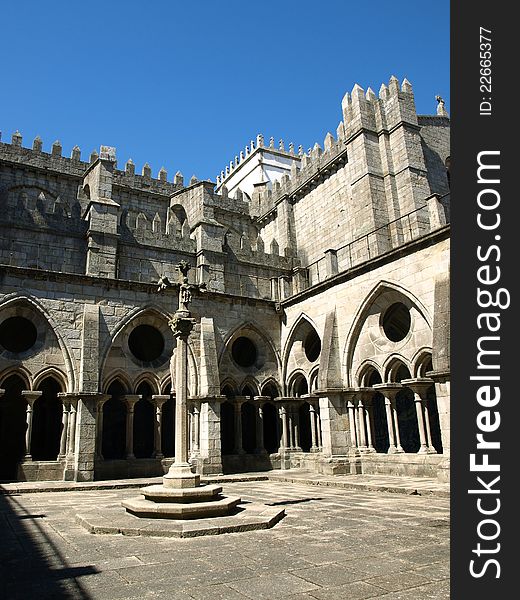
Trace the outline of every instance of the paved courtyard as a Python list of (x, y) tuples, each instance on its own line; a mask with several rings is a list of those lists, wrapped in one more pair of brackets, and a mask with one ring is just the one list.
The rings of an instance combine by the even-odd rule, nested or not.
[(0, 599), (133, 599), (162, 598), (174, 600), (277, 600), (359, 600), (367, 598), (381, 598), (388, 600), (449, 599), (449, 498), (436, 496), (344, 489), (270, 481), (225, 483), (224, 493), (241, 496), (243, 500), (282, 505), (286, 511), (286, 517), (272, 529), (259, 531), (180, 539), (88, 534), (75, 520), (76, 510), (97, 505), (112, 505), (136, 495), (136, 489), (52, 492), (0, 495)]

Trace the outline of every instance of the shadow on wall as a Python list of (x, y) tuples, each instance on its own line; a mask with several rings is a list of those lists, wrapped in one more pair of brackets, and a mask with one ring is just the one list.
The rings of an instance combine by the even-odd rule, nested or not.
[(0, 597), (13, 599), (18, 598), (51, 598), (55, 600), (87, 600), (91, 598), (82, 584), (80, 578), (89, 575), (93, 575), (99, 572), (93, 565), (71, 566), (46, 532), (45, 522), (46, 514), (30, 514), (19, 502), (16, 496), (4, 494), (0, 484), (0, 538), (2, 542), (0, 550)]

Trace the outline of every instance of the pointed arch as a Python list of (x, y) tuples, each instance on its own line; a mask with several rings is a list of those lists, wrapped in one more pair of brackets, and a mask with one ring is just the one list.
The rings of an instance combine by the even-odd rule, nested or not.
[(33, 390), (33, 379), (31, 373), (22, 365), (17, 365), (15, 366), (11, 366), (5, 369), (0, 375), (0, 388), (1, 388), (5, 380), (14, 375), (18, 376), (24, 383), (27, 390)]
[(290, 329), (282, 352), (282, 381), (286, 381), (287, 377), (287, 366), (292, 346), (295, 340), (295, 337), (302, 324), (306, 323), (314, 330), (321, 341), (322, 339), (318, 332), (318, 327), (314, 321), (304, 312), (300, 312)]
[(251, 320), (241, 323), (230, 331), (224, 339), (218, 354), (218, 363), (220, 364), (227, 349), (232, 342), (238, 335), (241, 332), (247, 332), (248, 329), (254, 331), (258, 336), (264, 340), (275, 358), (277, 364), (277, 368), (280, 372), (280, 367), (281, 365), (279, 353), (276, 349), (273, 339), (264, 331), (260, 325)]
[(134, 380), (133, 387), (134, 393), (138, 393), (136, 391), (140, 384), (147, 383), (151, 389), (153, 394), (159, 394), (160, 386), (157, 377), (150, 373), (142, 373)]
[(372, 360), (369, 359), (362, 362), (358, 368), (354, 380), (354, 385), (357, 387), (370, 387), (367, 382), (369, 378), (374, 372), (378, 375), (382, 383), (383, 379), (382, 375), (383, 371), (382, 367)]
[(254, 377), (250, 376), (248, 376), (241, 382), (240, 387), (240, 392), (243, 396), (243, 392), (246, 387), (249, 387), (252, 391), (253, 392), (252, 396), (256, 396), (259, 395), (259, 391), (260, 387), (257, 381)]
[(67, 378), (65, 374), (55, 367), (51, 367), (47, 367), (39, 371), (34, 377), (33, 388), (34, 386), (35, 391), (41, 383), (48, 377), (54, 378), (60, 385), (64, 392), (67, 388)]
[(103, 383), (102, 388), (104, 394), (108, 393), (108, 389), (114, 382), (119, 381), (126, 393), (131, 393), (133, 387), (130, 380), (125, 372), (121, 369), (116, 369), (107, 375)]
[(358, 339), (370, 309), (379, 296), (385, 292), (392, 291), (407, 299), (417, 310), (425, 320), (431, 330), (433, 326), (432, 318), (427, 309), (417, 296), (404, 287), (394, 282), (386, 280), (381, 280), (376, 283), (360, 305), (354, 316), (350, 329), (347, 335), (343, 354), (342, 367), (346, 376), (346, 380), (349, 386), (353, 385), (351, 371), (354, 354)]
[(415, 378), (422, 377), (426, 377), (425, 373), (421, 373), (427, 366), (428, 362), (432, 362), (432, 349), (429, 347), (424, 347), (419, 349), (413, 357), (411, 361), (412, 368), (411, 371), (413, 377)]
[(269, 395), (264, 392), (271, 387), (276, 391), (276, 395), (273, 397), (280, 397), (282, 394), (281, 386), (278, 383), (273, 377), (268, 377), (261, 385), (260, 392), (262, 396)]
[(17, 304), (28, 304), (30, 308), (39, 314), (47, 323), (49, 327), (56, 337), (64, 360), (67, 377), (66, 388), (67, 392), (77, 391), (79, 383), (79, 374), (77, 371), (75, 363), (72, 358), (72, 354), (65, 340), (65, 337), (56, 321), (49, 312), (37, 299), (30, 295), (16, 292), (8, 295), (0, 302), (0, 312)]
[(172, 389), (173, 385), (172, 387), (171, 375), (167, 374), (160, 380), (159, 384), (160, 394), (165, 394), (167, 389), (169, 385), (170, 386), (170, 390), (175, 391), (173, 390)]
[(383, 374), (383, 382), (396, 383), (396, 375), (400, 367), (405, 367), (411, 375), (411, 366), (405, 357), (399, 354), (395, 353), (389, 355), (385, 361), (382, 368)]

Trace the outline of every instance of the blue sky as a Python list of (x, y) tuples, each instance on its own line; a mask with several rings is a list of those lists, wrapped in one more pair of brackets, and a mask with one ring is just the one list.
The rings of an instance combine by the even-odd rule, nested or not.
[(170, 180), (179, 169), (188, 181), (191, 175), (212, 180), (257, 133), (307, 148), (317, 141), (321, 144), (328, 130), (334, 133), (341, 116), (341, 98), (357, 82), (365, 89), (370, 85), (376, 93), (392, 74), (411, 80), (419, 114), (435, 114), (435, 94), (443, 96), (449, 111), (449, 0), (388, 0), (274, 1), (202, 0), (79, 2), (58, 0), (46, 2), (25, 0), (3, 4), (0, 13), (1, 32), (0, 129), (4, 143), (17, 128), (23, 134), (23, 146), (30, 146), (35, 135), (42, 136), (45, 152), (59, 138), (68, 157), (74, 144), (81, 147), (83, 159), (102, 144), (116, 147), (120, 169), (131, 156), (139, 173), (145, 161), (151, 165), (154, 177), (163, 165)]

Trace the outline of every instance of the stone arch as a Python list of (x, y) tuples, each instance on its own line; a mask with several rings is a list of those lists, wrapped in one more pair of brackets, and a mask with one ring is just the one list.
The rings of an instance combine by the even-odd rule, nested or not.
[(137, 319), (150, 315), (152, 316), (156, 315), (160, 319), (168, 322), (173, 316), (165, 311), (160, 307), (154, 304), (150, 304), (143, 307), (138, 307), (131, 310), (119, 321), (111, 334), (106, 340), (100, 353), (101, 358), (100, 363), (101, 367), (100, 371), (103, 373), (108, 355), (114, 343), (127, 326)]
[(131, 393), (133, 387), (126, 373), (122, 369), (118, 369), (108, 374), (104, 383), (102, 389), (104, 393), (108, 393), (108, 389), (114, 381), (119, 381), (122, 385), (125, 393)]
[(431, 348), (421, 348), (412, 359), (412, 371), (413, 377), (417, 378), (422, 377), (426, 377), (426, 372), (433, 370), (432, 359), (432, 352)]
[(304, 394), (308, 394), (309, 386), (307, 378), (305, 371), (300, 370), (294, 370), (290, 375), (287, 381), (287, 385), (288, 395), (292, 397), (298, 397)]
[(240, 387), (241, 395), (250, 397), (259, 396), (259, 387), (258, 383), (255, 379), (251, 377), (247, 377), (242, 383)]
[(374, 309), (379, 298), (388, 293), (390, 297), (395, 298), (396, 301), (404, 300), (407, 304), (415, 309), (420, 316), (426, 323), (430, 331), (432, 330), (432, 318), (429, 312), (419, 298), (406, 288), (394, 282), (385, 280), (381, 280), (372, 288), (358, 308), (354, 316), (352, 324), (347, 335), (343, 353), (342, 366), (344, 372), (346, 376), (346, 380), (349, 386), (353, 385), (353, 378), (352, 371), (354, 355), (357, 345), (359, 337), (367, 319), (373, 309)]
[(186, 210), (185, 210), (183, 206), (179, 204), (175, 204), (168, 209), (167, 229), (168, 233), (172, 233), (179, 237), (186, 237), (189, 233), (189, 228)]
[(263, 382), (261, 386), (261, 396), (268, 396), (272, 398), (279, 397), (281, 396), (281, 388), (274, 378), (269, 378)]
[[(321, 352), (321, 338), (318, 333), (318, 327), (307, 314), (301, 313), (297, 318), (290, 329), (282, 354), (282, 377), (283, 381), (287, 381), (287, 373), (295, 369), (299, 369), (306, 373), (306, 378), (319, 359)], [(306, 344), (309, 339), (315, 344), (319, 342), (319, 347), (313, 349), (318, 351), (317, 356), (309, 354)]]
[(314, 393), (318, 388), (319, 366), (320, 365), (317, 365), (310, 371), (309, 376), (309, 391), (310, 393)]
[(29, 295), (17, 293), (13, 293), (5, 297), (0, 304), (0, 314), (7, 310), (14, 309), (18, 306), (22, 307), (26, 306), (44, 321), (55, 336), (63, 357), (66, 374), (66, 387), (65, 391), (70, 392), (77, 390), (79, 379), (79, 375), (72, 357), (72, 353), (65, 341), (65, 337), (56, 321), (45, 307), (35, 298)]
[(137, 377), (133, 384), (133, 388), (136, 394), (138, 394), (137, 388), (143, 383), (147, 383), (150, 388), (152, 394), (159, 394), (160, 384), (157, 378), (151, 373), (143, 373)]
[[(387, 359), (383, 365), (383, 381), (391, 383), (399, 383), (398, 379), (405, 379), (411, 377), (411, 369), (409, 364), (407, 360), (402, 356), (398, 354), (391, 354)], [(399, 371), (403, 366), (408, 372), (408, 377), (401, 376), (398, 378)]]
[(6, 380), (10, 377), (14, 375), (18, 376), (22, 381), (24, 385), (23, 390), (33, 390), (33, 378), (31, 373), (22, 365), (17, 365), (9, 367), (3, 371), (0, 375), (0, 389), (2, 389)]
[(221, 384), (221, 394), (229, 397), (233, 397), (238, 395), (238, 387), (235, 381), (230, 378), (226, 378)]
[[(160, 394), (165, 394), (170, 393), (170, 392), (172, 388), (172, 384), (171, 375), (167, 374), (169, 375), (165, 375), (160, 381), (159, 384)], [(166, 391), (168, 387), (170, 391)]]
[(358, 369), (354, 380), (357, 387), (369, 387), (370, 385), (368, 382), (374, 372), (378, 374), (381, 383), (383, 379), (381, 375), (382, 371), (381, 367), (376, 363), (372, 360), (366, 360), (360, 365)]
[(238, 337), (241, 332), (247, 333), (249, 331), (256, 333), (259, 337), (263, 339), (272, 353), (276, 361), (278, 369), (280, 368), (280, 358), (272, 338), (262, 329), (263, 328), (250, 320), (241, 323), (229, 332), (225, 338), (218, 354), (218, 360), (220, 364), (225, 353), (228, 349), (231, 343)]
[(48, 377), (52, 377), (57, 380), (60, 384), (62, 389), (59, 391), (66, 391), (68, 383), (66, 375), (61, 371), (55, 367), (47, 367), (37, 373), (34, 377), (34, 381), (33, 386), (36, 391), (39, 385), (44, 379)]

